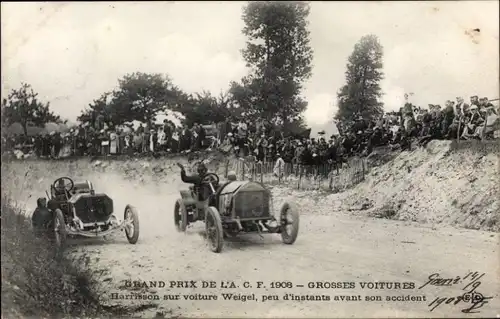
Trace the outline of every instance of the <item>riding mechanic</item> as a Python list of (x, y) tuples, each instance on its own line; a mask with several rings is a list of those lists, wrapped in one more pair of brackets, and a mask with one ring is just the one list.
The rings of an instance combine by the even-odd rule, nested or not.
[(51, 227), (53, 227), (53, 216), (47, 207), (47, 202), (46, 198), (39, 198), (37, 201), (37, 207), (34, 212), (32, 216), (32, 225), (34, 233), (37, 238), (44, 237), (50, 237), (51, 233)]

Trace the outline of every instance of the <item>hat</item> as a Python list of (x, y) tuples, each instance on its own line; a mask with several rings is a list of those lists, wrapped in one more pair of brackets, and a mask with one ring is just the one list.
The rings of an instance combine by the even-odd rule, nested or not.
[(362, 131), (358, 131), (357, 134), (362, 134)]
[(232, 137), (234, 135), (231, 133), (226, 134), (230, 137)]

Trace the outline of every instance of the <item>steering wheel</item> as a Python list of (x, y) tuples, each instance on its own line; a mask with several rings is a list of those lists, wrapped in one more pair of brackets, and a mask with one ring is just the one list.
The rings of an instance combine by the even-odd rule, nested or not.
[(218, 185), (219, 183), (219, 176), (214, 173), (208, 173), (203, 177), (202, 182), (203, 183), (209, 184), (210, 183), (213, 185)]
[(72, 179), (68, 177), (61, 177), (54, 181), (53, 186), (54, 189), (58, 191), (62, 191), (67, 190), (65, 191), (70, 192), (74, 187), (74, 183)]

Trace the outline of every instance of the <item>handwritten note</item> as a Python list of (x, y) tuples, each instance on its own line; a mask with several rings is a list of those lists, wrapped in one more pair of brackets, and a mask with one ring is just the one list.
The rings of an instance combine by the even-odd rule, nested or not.
[(445, 287), (451, 287), (456, 286), (465, 292), (461, 295), (455, 296), (441, 296), (437, 297), (428, 305), (431, 311), (433, 311), (444, 304), (453, 305), (453, 306), (461, 304), (466, 307), (460, 310), (464, 313), (479, 313), (478, 309), (482, 308), (493, 297), (486, 297), (477, 290), (481, 285), (481, 280), (485, 275), (485, 273), (480, 273), (476, 271), (467, 273), (465, 276), (456, 276), (449, 278), (444, 278), (438, 273), (431, 274), (426, 282), (417, 289), (421, 289), (432, 286)]

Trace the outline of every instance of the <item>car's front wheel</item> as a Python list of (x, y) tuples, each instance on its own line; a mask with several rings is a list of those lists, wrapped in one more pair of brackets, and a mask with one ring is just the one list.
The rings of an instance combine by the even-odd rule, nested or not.
[(66, 243), (67, 236), (67, 232), (66, 227), (64, 216), (61, 210), (57, 208), (54, 212), (54, 240), (56, 251), (58, 255), (62, 252)]
[(130, 205), (127, 205), (124, 212), (125, 233), (127, 238), (130, 244), (136, 244), (138, 240), (139, 236), (139, 223), (138, 212), (136, 208)]
[(223, 245), (223, 231), (221, 219), (220, 215), (218, 211), (215, 207), (211, 206), (207, 208), (205, 215), (205, 219), (206, 235), (210, 248), (213, 252), (218, 253), (222, 251)]
[(186, 230), (188, 222), (188, 216), (186, 208), (182, 200), (183, 199), (178, 199), (175, 204), (174, 211), (174, 223), (178, 232), (183, 232)]
[(295, 242), (298, 235), (299, 227), (299, 216), (298, 209), (296, 205), (292, 203), (285, 202), (281, 209), (280, 219), (281, 235), (283, 243), (288, 244), (292, 244)]

